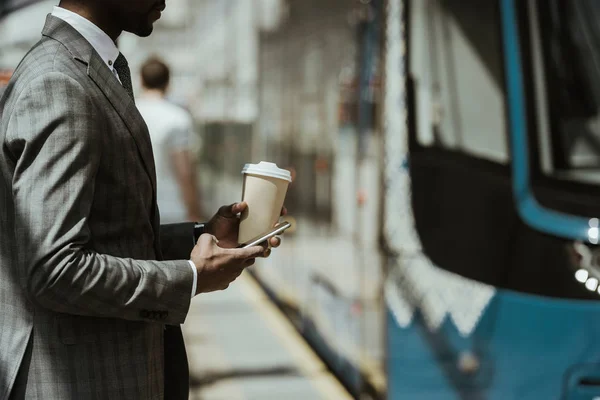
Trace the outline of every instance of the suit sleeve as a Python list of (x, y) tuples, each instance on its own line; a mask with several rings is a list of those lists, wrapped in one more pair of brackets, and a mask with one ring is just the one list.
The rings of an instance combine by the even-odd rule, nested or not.
[(146, 261), (116, 257), (92, 251), (92, 239), (88, 220), (95, 193), (95, 180), (101, 157), (100, 135), (106, 134), (106, 127), (89, 96), (76, 80), (58, 72), (52, 72), (36, 78), (18, 97), (9, 118), (6, 144), (15, 160), (15, 170), (13, 178), (13, 195), (15, 207), (16, 237), (20, 265), (27, 270), (26, 288), (30, 298), (41, 306), (58, 312), (80, 315), (152, 321), (174, 324), (183, 323), (189, 308), (193, 277), (188, 261)]

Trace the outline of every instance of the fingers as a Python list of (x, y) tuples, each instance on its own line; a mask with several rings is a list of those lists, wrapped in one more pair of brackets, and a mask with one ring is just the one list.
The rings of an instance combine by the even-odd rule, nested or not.
[(257, 247), (263, 250), (255, 257), (265, 258), (269, 257), (271, 253), (271, 249), (267, 243), (267, 242), (255, 247)]
[[(241, 202), (227, 205), (220, 207), (217, 213), (220, 216), (226, 218), (231, 218), (235, 217), (240, 213), (244, 211), (247, 207), (247, 202)], [(287, 215), (287, 207), (283, 206), (280, 212), (280, 216), (284, 216)]]
[(240, 203), (235, 203), (232, 207), (232, 212), (236, 215), (243, 212), (247, 207), (247, 203), (245, 202), (238, 202)]
[(274, 237), (270, 239), (269, 242), (270, 247), (275, 248), (279, 247), (281, 243), (281, 239), (278, 237)]
[(233, 218), (237, 216), (237, 215), (245, 210), (247, 206), (247, 203), (243, 202), (239, 202), (241, 203), (235, 203), (230, 205), (226, 205), (219, 208), (218, 213), (219, 216), (226, 218)]
[(196, 244), (202, 246), (203, 244), (206, 245), (218, 244), (219, 240), (214, 236), (210, 234), (202, 234), (199, 238)]
[[(236, 216), (247, 208), (247, 203), (242, 201), (243, 202), (236, 203), (229, 205), (227, 205), (220, 207), (217, 213), (219, 216), (227, 218), (232, 218)], [(287, 209), (284, 205), (280, 212), (280, 216), (284, 216), (287, 215)]]
[(258, 245), (247, 248), (239, 249), (231, 249), (235, 257), (239, 259), (249, 259), (254, 258), (263, 257), (266, 250), (263, 246)]

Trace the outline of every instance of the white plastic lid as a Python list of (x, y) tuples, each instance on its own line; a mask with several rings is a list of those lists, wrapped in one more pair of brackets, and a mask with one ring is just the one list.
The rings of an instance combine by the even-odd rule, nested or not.
[(266, 176), (286, 180), (291, 183), (291, 175), (290, 171), (280, 168), (274, 163), (262, 161), (257, 164), (245, 164), (241, 174), (248, 174)]

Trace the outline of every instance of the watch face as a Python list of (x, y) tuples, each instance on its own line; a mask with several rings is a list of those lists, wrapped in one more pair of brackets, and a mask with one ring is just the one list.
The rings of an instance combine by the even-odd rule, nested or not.
[(202, 234), (206, 232), (205, 225), (204, 223), (195, 223), (194, 228), (194, 237), (196, 243)]

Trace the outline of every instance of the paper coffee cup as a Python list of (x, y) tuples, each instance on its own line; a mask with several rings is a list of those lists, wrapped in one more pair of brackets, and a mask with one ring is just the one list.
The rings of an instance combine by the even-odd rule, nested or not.
[(279, 220), (281, 209), (283, 206), (289, 183), (291, 182), (291, 175), (289, 171), (278, 168), (276, 164), (268, 162), (262, 161), (257, 164), (246, 164), (241, 172), (244, 176), (242, 192), (242, 200), (248, 204), (247, 209), (242, 213), (238, 238), (238, 243), (244, 243), (269, 230)]

